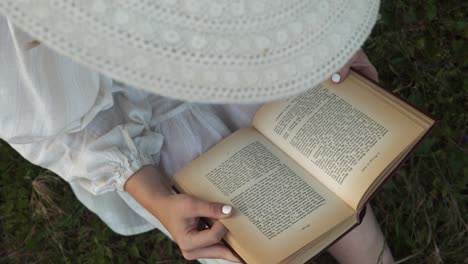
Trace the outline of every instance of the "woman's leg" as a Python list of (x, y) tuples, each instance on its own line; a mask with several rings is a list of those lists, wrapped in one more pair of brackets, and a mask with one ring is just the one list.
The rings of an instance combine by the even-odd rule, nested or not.
[(395, 263), (389, 247), (385, 244), (385, 239), (382, 233), (370, 206), (367, 206), (367, 211), (362, 223), (328, 249), (328, 252), (342, 264), (352, 263), (353, 264), (371, 264), (382, 263), (382, 264)]

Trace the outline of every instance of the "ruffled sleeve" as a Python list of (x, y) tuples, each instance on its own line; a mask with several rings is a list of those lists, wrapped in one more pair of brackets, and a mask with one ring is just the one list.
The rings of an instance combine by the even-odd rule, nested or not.
[(93, 195), (97, 195), (116, 190), (122, 190), (126, 181), (144, 165), (158, 164), (162, 140), (162, 135), (150, 130), (148, 124), (152, 116), (152, 110), (145, 93), (135, 89), (121, 86), (110, 79), (79, 65), (41, 45), (35, 46), (33, 39), (16, 29), (4, 18), (0, 18), (0, 137), (17, 150), (20, 154), (31, 162), (52, 171), (69, 182), (77, 183)]
[(147, 126), (152, 114), (150, 106), (142, 92), (127, 87), (124, 91), (113, 92), (114, 105), (110, 108), (101, 112), (82, 130), (72, 133), (63, 133), (38, 142), (32, 142), (28, 144), (11, 144), (15, 149), (31, 162), (55, 172), (69, 182), (77, 182), (90, 193), (97, 195), (116, 190), (122, 190), (127, 180), (144, 165), (157, 165), (159, 161), (159, 154), (164, 137), (159, 133), (152, 131)]

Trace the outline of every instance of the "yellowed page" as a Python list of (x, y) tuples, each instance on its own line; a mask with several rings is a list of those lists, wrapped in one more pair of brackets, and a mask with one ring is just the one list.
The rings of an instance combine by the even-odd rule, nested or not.
[(393, 95), (380, 88), (375, 88), (375, 85), (367, 80), (363, 77), (357, 74), (352, 72), (351, 76), (357, 84), (362, 86), (367, 87), (369, 92), (374, 93), (383, 100), (386, 100), (388, 104), (392, 105), (394, 107), (403, 114), (417, 123), (422, 127), (429, 128), (433, 125), (435, 121), (410, 105)]
[(363, 196), (358, 206), (358, 208), (362, 208), (370, 197), (371, 197), (378, 187), (384, 182), (387, 177), (389, 177), (391, 172), (401, 163), (408, 153), (412, 148), (412, 146), (410, 146), (402, 152), (397, 158), (382, 171), (381, 176), (378, 177), (371, 185)]
[(225, 240), (249, 263), (278, 263), (337, 225), (355, 213), (348, 205), (324, 186), (290, 158), (254, 129), (248, 128), (234, 133), (211, 149), (177, 174), (175, 178), (176, 186), (190, 194), (205, 200), (231, 204), (235, 207), (235, 213), (231, 218), (222, 220), (229, 231)]
[(296, 97), (271, 103), (264, 106), (257, 112), (253, 123), (255, 128), (296, 161), (320, 181), (344, 200), (356, 210), (360, 200), (370, 185), (395, 158), (424, 133), (427, 127), (422, 127), (422, 122), (414, 122), (414, 115), (407, 116), (401, 107), (395, 107), (396, 104), (373, 90), (371, 83), (360, 80), (354, 72), (340, 86), (327, 81)]

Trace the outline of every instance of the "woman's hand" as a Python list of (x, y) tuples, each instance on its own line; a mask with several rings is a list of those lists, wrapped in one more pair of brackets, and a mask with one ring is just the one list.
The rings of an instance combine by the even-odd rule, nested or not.
[(230, 217), (232, 214), (232, 206), (203, 201), (188, 195), (172, 193), (169, 185), (164, 180), (164, 176), (160, 174), (154, 166), (145, 166), (132, 176), (127, 182), (124, 189), (129, 193), (141, 204), (160, 221), (169, 232), (180, 248), (185, 258), (191, 260), (202, 258), (206, 258), (223, 259), (234, 262), (241, 262), (228, 248), (220, 242), (227, 230), (219, 220), (216, 220), (210, 229), (199, 229), (200, 225), (200, 217), (206, 217), (214, 219), (219, 219)]
[(339, 83), (345, 80), (348, 75), (350, 68), (360, 73), (373, 81), (378, 82), (378, 73), (375, 67), (372, 65), (367, 56), (362, 50), (359, 50), (350, 60), (343, 68), (336, 73), (332, 75), (331, 80), (335, 83)]
[(224, 259), (234, 262), (240, 262), (227, 247), (220, 242), (227, 230), (219, 220), (216, 220), (210, 229), (205, 229), (199, 230), (200, 224), (200, 217), (205, 217), (215, 219), (222, 219), (231, 216), (232, 210), (231, 206), (218, 203), (208, 202), (183, 194), (175, 194), (164, 197), (162, 201), (158, 201), (158, 205), (154, 212), (155, 216), (157, 217), (170, 233), (179, 246), (185, 258), (191, 260), (202, 258)]

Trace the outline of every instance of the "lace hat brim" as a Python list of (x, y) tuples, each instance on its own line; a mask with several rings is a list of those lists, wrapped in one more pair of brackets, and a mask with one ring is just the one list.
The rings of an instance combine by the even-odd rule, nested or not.
[(302, 92), (327, 78), (345, 64), (361, 46), (368, 36), (377, 18), (380, 1), (374, 0), (200, 0), (0, 0), (0, 13), (8, 17), (17, 26), (54, 50), (110, 77), (136, 87), (168, 97), (195, 102), (230, 103), (244, 103), (274, 100)]

